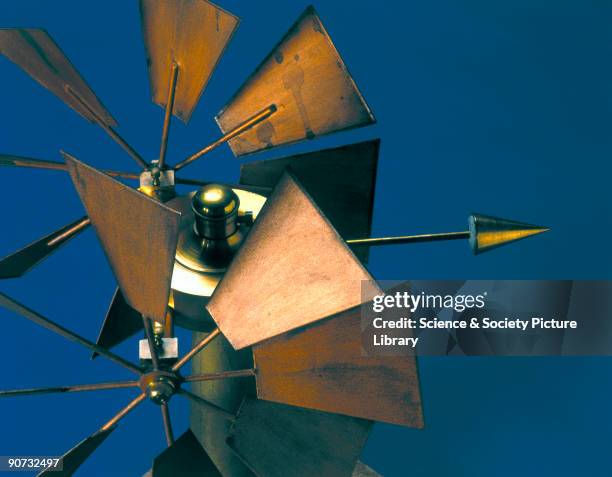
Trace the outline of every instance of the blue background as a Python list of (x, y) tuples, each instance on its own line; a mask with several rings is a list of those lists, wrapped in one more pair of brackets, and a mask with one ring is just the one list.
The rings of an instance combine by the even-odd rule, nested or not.
[[(380, 279), (439, 278), (612, 278), (610, 182), (612, 150), (612, 4), (600, 1), (444, 1), (415, 2), (318, 0), (316, 8), (379, 121), (377, 125), (256, 156), (253, 160), (382, 137), (374, 227), (375, 234), (418, 233), (465, 229), (466, 216), (473, 211), (551, 226), (553, 232), (474, 258), (464, 242), (425, 244), (373, 250), (370, 270)], [(377, 424), (362, 458), (385, 476), (543, 476), (610, 476), (612, 429), (612, 362), (606, 358), (432, 358), (419, 360), (426, 425), (424, 431)], [(52, 34), (122, 126), (119, 131), (148, 159), (158, 152), (163, 111), (151, 103), (136, 1), (110, 0), (102, 2), (23, 0), (0, 3), (0, 26), (42, 26)], [(136, 171), (132, 160), (96, 127), (88, 124), (5, 59), (0, 60), (0, 152), (58, 161), (61, 148), (96, 166)], [(23, 278), (0, 283), (1, 290), (87, 337), (95, 338), (116, 284), (91, 229)], [(212, 118), (300, 14), (306, 2), (219, 0), (243, 20), (188, 126), (175, 121), (169, 151), (170, 163), (178, 161), (220, 135)], [(0, 454), (60, 454), (101, 425), (135, 395), (131, 389), (105, 392), (3, 400), (0, 406)], [(8, 388), (131, 379), (130, 373), (102, 359), (90, 362), (88, 352), (17, 316), (1, 310), (1, 388)], [(67, 175), (61, 172), (7, 169), (0, 171), (3, 200), (0, 257), (80, 216), (84, 212)], [(81, 475), (142, 475), (164, 445), (159, 411), (147, 403), (131, 414), (82, 469)], [(184, 171), (184, 177), (237, 181), (239, 164), (226, 145)], [(176, 399), (172, 409), (177, 434), (187, 427), (187, 404)], [(135, 340), (118, 349), (126, 358), (137, 359)]]

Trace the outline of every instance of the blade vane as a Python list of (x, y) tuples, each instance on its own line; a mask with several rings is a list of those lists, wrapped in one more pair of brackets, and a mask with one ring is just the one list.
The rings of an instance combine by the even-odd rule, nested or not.
[[(281, 158), (241, 164), (240, 183), (250, 186), (267, 187), (274, 187), (286, 169), (290, 167), (292, 171), (343, 238), (367, 237), (371, 235), (372, 218), (380, 139), (360, 143)], [(363, 247), (354, 251), (363, 263), (367, 263), (369, 248)]]
[(262, 210), (248, 236), (210, 300), (207, 308), (220, 329), (236, 350), (246, 347), (353, 307), (371, 299), (379, 290), (374, 286), (362, 300), (362, 280), (374, 280), (361, 264), (291, 173), (286, 172)]
[(318, 475), (340, 477), (351, 477), (372, 425), (370, 421), (332, 414), (308, 410), (256, 400), (246, 399), (241, 407), (228, 444), (258, 476), (275, 477), (310, 477)]
[(142, 314), (161, 323), (165, 322), (181, 214), (173, 210), (95, 169), (64, 153), (65, 160), (75, 186), (94, 226), (127, 303)]
[(286, 404), (342, 414), (412, 427), (423, 427), (423, 419), (416, 360), (413, 356), (389, 357), (362, 356), (361, 307), (357, 307), (331, 318), (313, 324), (303, 329), (272, 339), (253, 348), (257, 372), (257, 398)]
[(144, 39), (147, 57), (153, 102), (166, 108), (172, 63), (176, 62), (179, 67), (178, 80), (174, 102), (173, 114), (184, 121), (188, 122), (217, 64), (232, 36), (239, 22), (238, 18), (206, 0), (141, 0), (140, 4)]
[(265, 121), (230, 141), (229, 144), (234, 154), (238, 156), (343, 130), (375, 123), (374, 117), (352, 78), (313, 7), (308, 7), (291, 29), (219, 114), (216, 118), (221, 130), (226, 133), (260, 110), (274, 103), (279, 111)]
[(101, 121), (108, 126), (117, 126), (116, 122), (59, 47), (45, 30), (37, 29), (6, 28), (0, 30), (0, 52), (26, 72), (40, 84), (60, 98), (64, 102), (87, 120), (93, 122)]

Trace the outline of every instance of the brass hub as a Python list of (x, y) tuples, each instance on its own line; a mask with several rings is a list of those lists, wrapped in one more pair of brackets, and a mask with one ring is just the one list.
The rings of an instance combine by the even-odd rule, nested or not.
[(139, 385), (142, 391), (155, 403), (159, 405), (168, 402), (173, 395), (177, 392), (180, 387), (181, 380), (179, 376), (173, 373), (165, 371), (153, 371), (143, 375), (139, 381)]

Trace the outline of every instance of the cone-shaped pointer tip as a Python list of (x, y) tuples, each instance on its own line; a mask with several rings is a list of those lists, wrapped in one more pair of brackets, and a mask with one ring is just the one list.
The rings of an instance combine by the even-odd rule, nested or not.
[(478, 254), (506, 244), (548, 231), (549, 228), (478, 214), (471, 214), (468, 219), (470, 235), (470, 245), (474, 254)]

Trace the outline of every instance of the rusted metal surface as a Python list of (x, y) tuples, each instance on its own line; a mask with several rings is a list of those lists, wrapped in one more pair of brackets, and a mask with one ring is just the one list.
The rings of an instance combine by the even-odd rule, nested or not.
[(151, 473), (151, 477), (192, 477), (196, 476), (215, 477), (221, 477), (221, 475), (194, 435), (191, 430), (187, 430), (184, 434), (179, 437), (174, 444), (157, 456), (154, 460)]
[(173, 114), (187, 123), (195, 107), (229, 41), (239, 22), (237, 17), (206, 0), (141, 0), (140, 5), (144, 40), (153, 102), (163, 107), (166, 106), (171, 78), (171, 66), (174, 61), (179, 67), (179, 75), (174, 103)]
[(52, 254), (67, 242), (89, 227), (90, 223), (87, 215), (30, 244), (18, 251), (0, 260), (0, 279), (20, 277)]
[[(252, 473), (231, 450), (225, 443), (228, 436), (231, 423), (223, 417), (201, 406), (193, 405), (190, 409), (190, 428), (210, 456), (212, 460), (223, 475), (235, 477), (253, 477)], [(252, 354), (249, 350), (235, 351), (224, 337), (220, 336), (212, 342), (195, 357), (192, 362), (192, 373), (208, 374), (229, 372), (252, 367)], [(254, 378), (246, 378), (227, 379), (192, 383), (191, 388), (195, 393), (220, 406), (235, 413), (246, 395), (255, 397), (255, 389)], [(201, 341), (206, 335), (202, 333), (193, 333), (193, 340), (194, 344)]]
[(318, 476), (351, 477), (371, 428), (371, 421), (256, 400), (246, 399), (240, 409), (228, 443), (232, 448), (258, 477), (307, 477)]
[[(130, 306), (126, 302), (119, 288), (117, 288), (114, 294), (96, 342), (100, 346), (110, 349), (126, 340), (143, 329), (143, 322), (140, 314)], [(92, 353), (92, 359), (96, 357), (98, 353)]]
[(74, 184), (89, 215), (127, 303), (142, 314), (161, 323), (165, 321), (180, 220), (179, 213), (64, 153), (65, 159)]
[[(95, 122), (99, 119), (108, 126), (117, 126), (116, 122), (81, 76), (51, 37), (45, 30), (39, 29), (4, 28), (0, 30), (0, 52), (21, 68), (44, 87), (52, 92), (68, 105), (89, 121)], [(92, 111), (96, 114), (98, 118), (92, 115)], [(69, 89), (75, 94), (70, 94)]]
[(45, 476), (50, 477), (67, 477), (73, 475), (78, 469), (89, 457), (109, 436), (116, 429), (112, 427), (105, 430), (101, 430), (88, 437), (64, 454), (62, 456), (62, 471), (57, 471), (50, 469), (39, 473), (37, 477)]
[(416, 361), (415, 357), (376, 357), (362, 356), (361, 307), (357, 307), (330, 318), (254, 346), (253, 350), (257, 376), (257, 398), (298, 406), (412, 427), (423, 427), (423, 418)]
[(357, 305), (372, 298), (376, 294), (374, 288), (369, 296), (362, 298), (361, 283), (373, 279), (291, 173), (287, 171), (268, 200), (248, 236), (210, 300), (207, 308), (224, 335), (237, 350), (311, 323)]
[(308, 7), (285, 36), (217, 116), (217, 121), (223, 133), (229, 131), (248, 117), (271, 104), (275, 104), (278, 110), (271, 118), (232, 140), (229, 144), (234, 154), (238, 156), (351, 128), (359, 127), (374, 123), (375, 119), (347, 69), (313, 7)]
[[(358, 237), (369, 237), (371, 233), (373, 208), (380, 140), (375, 140), (276, 159), (253, 162), (241, 165), (240, 183), (250, 186), (267, 187), (274, 187), (289, 166), (297, 178), (338, 232), (345, 240)], [(354, 252), (362, 262), (367, 262), (369, 247), (361, 247)]]

